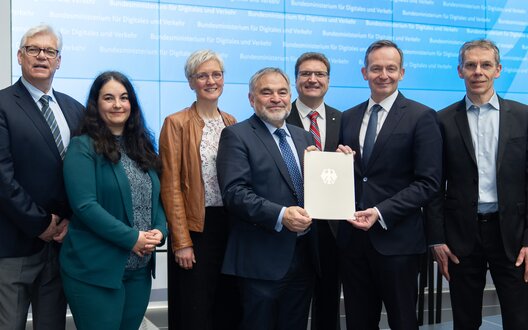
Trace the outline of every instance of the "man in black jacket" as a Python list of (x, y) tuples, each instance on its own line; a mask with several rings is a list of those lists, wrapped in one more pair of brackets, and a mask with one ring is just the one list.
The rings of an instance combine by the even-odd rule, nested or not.
[[(324, 98), (328, 90), (330, 78), (330, 62), (323, 53), (308, 52), (301, 55), (297, 60), (295, 67), (295, 78), (298, 97), (292, 104), (291, 112), (286, 121), (290, 124), (295, 125), (311, 132), (320, 150), (325, 151), (336, 151), (338, 144), (341, 121), (341, 112), (331, 107), (324, 102)], [(321, 259), (321, 274), (316, 278), (312, 301), (311, 330), (340, 329), (339, 313), (340, 299), (340, 283), (338, 275), (338, 262), (336, 238), (338, 223), (334, 221), (318, 221), (318, 246)]]
[(466, 97), (437, 113), (443, 138), (443, 179), (439, 196), (427, 207), (428, 239), (441, 272), (449, 281), (454, 324), (454, 329), (478, 329), (482, 322), (482, 301), (488, 267), (498, 294), (505, 329), (525, 329), (528, 322), (528, 235), (527, 201), (528, 197), (528, 109), (526, 105), (499, 97), (494, 88), (494, 82), (500, 75), (502, 67), (497, 46), (489, 40), (475, 40), (464, 43), (459, 52), (458, 75), (465, 81)]

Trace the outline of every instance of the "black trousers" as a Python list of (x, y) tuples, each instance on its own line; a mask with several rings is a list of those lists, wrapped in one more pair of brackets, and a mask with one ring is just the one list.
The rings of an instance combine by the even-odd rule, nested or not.
[(243, 319), (239, 330), (307, 330), (310, 301), (313, 293), (314, 269), (309, 236), (298, 238), (295, 251), (289, 270), (281, 280), (264, 280), (244, 278), (240, 278), (241, 299), (243, 307)]
[(204, 232), (191, 232), (191, 236), (196, 262), (191, 270), (184, 270), (175, 263), (174, 256), (170, 252), (169, 265), (169, 297), (173, 297), (169, 301), (169, 328), (176, 330), (232, 330), (237, 328), (241, 318), (241, 308), (237, 281), (235, 277), (225, 275), (220, 273), (226, 245), (229, 228), (228, 217), (223, 207), (206, 207)]
[(382, 302), (385, 306), (389, 325), (392, 330), (418, 330), (416, 307), (418, 287), (417, 281), (419, 266), (420, 255), (382, 255), (375, 250), (371, 243), (367, 232), (363, 232), (357, 237), (362, 240), (353, 244), (360, 247), (359, 251), (344, 247), (340, 247), (340, 268), (344, 294), (347, 330), (368, 330), (379, 329)]
[(338, 257), (338, 249), (336, 240), (329, 226), (329, 221), (323, 220), (317, 220), (317, 224), (318, 246), (321, 266), (321, 274), (315, 278), (314, 294), (312, 299), (311, 320), (311, 330), (340, 330), (340, 303), (341, 283), (339, 278)]
[(482, 313), (483, 295), (488, 267), (492, 277), (500, 303), (504, 330), (523, 330), (528, 329), (528, 285), (523, 281), (524, 263), (519, 267), (515, 267), (514, 262), (508, 259), (505, 253), (502, 240), (498, 217), (486, 222), (479, 222), (479, 229), (477, 243), (472, 253), (464, 257), (458, 256), (460, 264), (449, 263), (450, 281), (450, 293), (453, 313), (454, 329), (461, 330), (477, 330), (482, 324)]

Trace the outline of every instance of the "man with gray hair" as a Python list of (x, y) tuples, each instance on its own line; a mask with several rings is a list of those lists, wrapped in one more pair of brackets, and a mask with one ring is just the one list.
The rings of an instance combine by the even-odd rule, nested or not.
[(314, 227), (311, 218), (303, 207), (302, 163), (304, 150), (313, 143), (312, 136), (301, 128), (286, 124), (285, 119), (289, 115), (291, 106), (291, 94), (289, 80), (286, 74), (278, 68), (265, 68), (254, 74), (250, 81), (249, 101), (255, 112), (249, 119), (224, 129), (221, 134), (217, 159), (218, 180), (225, 208), (235, 220), (228, 241), (222, 272), (239, 277), (243, 309), (243, 318), (240, 329), (247, 330), (287, 329), (292, 330), (306, 330), (309, 307), (317, 261), (315, 257)]
[(438, 197), (427, 207), (428, 238), (440, 271), (449, 282), (454, 325), (454, 329), (478, 329), (482, 322), (482, 306), (487, 270), (489, 269), (495, 285), (501, 308), (504, 329), (517, 330), (526, 329), (528, 322), (528, 159), (528, 106), (514, 101), (501, 98), (494, 89), (494, 82), (501, 74), (499, 49), (492, 41), (483, 39), (469, 41), (462, 45), (459, 53), (458, 76), (465, 81), (466, 93), (464, 98), (439, 112), (438, 117), (443, 138), (443, 179)]
[(59, 244), (66, 234), (68, 222), (71, 212), (67, 202), (62, 173), (62, 159), (68, 145), (71, 134), (80, 122), (83, 106), (71, 97), (53, 90), (52, 83), (55, 72), (60, 67), (62, 40), (60, 34), (48, 25), (39, 25), (28, 30), (22, 37), (17, 55), (18, 62), (21, 66), (22, 76), (15, 84), (0, 91), (0, 329), (25, 329), (28, 309), (31, 302), (34, 329), (65, 329), (66, 301), (61, 284), (58, 261)]

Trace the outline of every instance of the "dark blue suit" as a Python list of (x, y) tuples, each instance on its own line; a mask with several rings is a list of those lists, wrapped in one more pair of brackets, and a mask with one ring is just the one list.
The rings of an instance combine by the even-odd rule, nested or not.
[[(65, 191), (62, 172), (62, 160), (48, 124), (37, 105), (20, 79), (13, 85), (0, 91), (0, 253), (2, 288), (8, 287), (8, 294), (2, 296), (4, 307), (11, 311), (3, 314), (10, 326), (17, 327), (26, 322), (26, 314), (31, 300), (35, 326), (44, 329), (57, 329), (64, 328), (66, 309), (66, 301), (62, 292), (58, 266), (58, 243), (46, 243), (37, 237), (49, 226), (52, 213), (68, 219), (71, 214)], [(61, 109), (71, 133), (76, 130), (82, 116), (83, 106), (72, 98), (64, 94), (54, 91), (54, 96)], [(17, 272), (20, 264), (29, 264), (23, 271)]]
[[(220, 139), (217, 161), (218, 179), (225, 207), (235, 221), (229, 237), (222, 272), (257, 283), (276, 283), (286, 278), (292, 265), (298, 262), (296, 251), (300, 240), (307, 242), (305, 258), (311, 259), (314, 255), (315, 246), (313, 241), (314, 227), (301, 239), (293, 232), (284, 227), (279, 233), (275, 229), (277, 220), (282, 208), (297, 205), (295, 191), (286, 166), (274, 139), (265, 125), (257, 116), (254, 115), (247, 120), (224, 129)], [(281, 328), (280, 320), (276, 321), (275, 315), (265, 315), (258, 310), (252, 317), (252, 324), (247, 323), (246, 316), (242, 328), (263, 329)], [(304, 150), (313, 142), (311, 135), (300, 128), (288, 125), (299, 159), (302, 163)], [(301, 293), (306, 299), (306, 314), (308, 309), (311, 292), (304, 294), (312, 288), (308, 286)], [(248, 306), (253, 306), (256, 301), (242, 301), (246, 313)], [(295, 297), (281, 297), (280, 301), (293, 301)], [(309, 273), (313, 274), (313, 261), (308, 260), (311, 266)], [(293, 320), (304, 315), (288, 315)]]
[[(70, 218), (71, 213), (67, 201), (63, 180), (61, 158), (49, 127), (40, 110), (20, 80), (0, 92), (0, 235), (0, 258), (28, 256), (40, 251), (45, 243), (37, 237), (50, 225), (51, 213)], [(65, 94), (53, 91), (72, 133), (76, 129), (80, 121), (83, 108), (81, 104)]]
[(433, 196), (439, 188), (441, 173), (441, 164), (442, 142), (435, 111), (421, 104), (408, 99), (399, 93), (378, 135), (368, 164), (363, 168), (361, 160), (359, 134), (364, 114), (367, 109), (367, 101), (343, 113), (340, 143), (347, 145), (356, 151), (355, 176), (357, 209), (377, 207), (388, 229), (384, 230), (378, 221), (366, 232), (356, 229), (347, 222), (341, 223), (338, 240), (342, 254), (343, 278), (348, 328), (374, 329), (378, 326), (382, 299), (387, 309), (391, 329), (410, 329), (417, 328), (415, 311), (416, 291), (416, 280), (418, 268), (418, 255), (426, 251), (426, 244), (422, 208)]

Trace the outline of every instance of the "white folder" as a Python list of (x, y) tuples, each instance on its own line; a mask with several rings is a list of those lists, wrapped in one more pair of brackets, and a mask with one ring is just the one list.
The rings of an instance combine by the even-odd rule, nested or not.
[(355, 211), (354, 174), (354, 158), (352, 154), (347, 154), (336, 152), (305, 151), (304, 160), (304, 207), (308, 213), (313, 219), (332, 220), (338, 220), (353, 219)]

